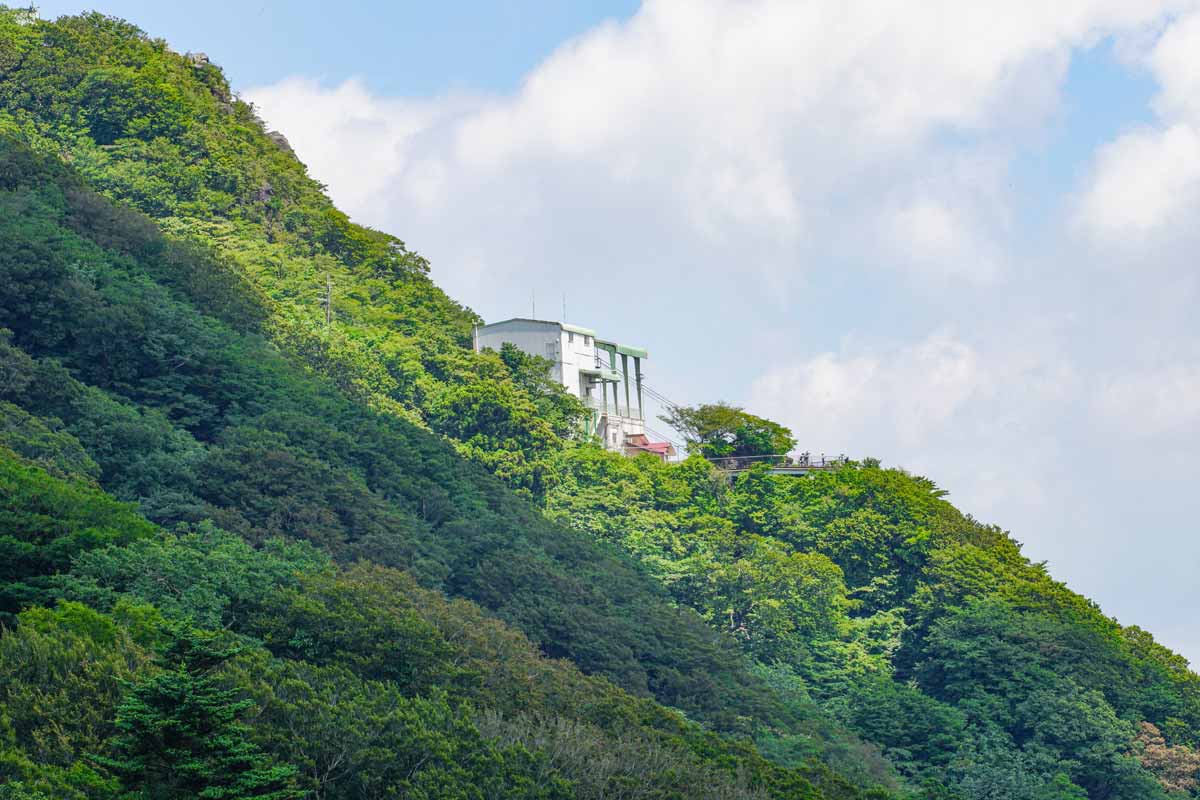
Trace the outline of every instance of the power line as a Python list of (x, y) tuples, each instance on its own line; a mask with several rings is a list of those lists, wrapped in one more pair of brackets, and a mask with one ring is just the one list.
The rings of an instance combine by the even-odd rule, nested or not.
[(645, 425), (643, 420), (643, 426), (646, 431), (670, 444), (678, 450), (680, 449), (680, 445), (665, 434), (650, 427)]
[(679, 407), (679, 404), (675, 403), (657, 390), (650, 386), (643, 380), (642, 385), (645, 390), (657, 399), (659, 399), (667, 404), (675, 407)]
[(648, 385), (643, 381), (642, 385), (643, 389), (651, 398), (659, 401), (672, 409), (677, 409), (682, 407), (680, 404), (676, 403)]
[[(640, 385), (644, 393), (651, 399), (656, 401), (670, 410), (675, 410), (681, 408), (680, 404), (676, 403), (650, 386), (645, 381), (643, 372)], [(677, 449), (681, 449), (680, 445), (670, 437), (646, 425), (643, 419), (643, 427), (645, 431), (667, 442)], [(612, 352), (605, 349), (604, 353), (607, 357), (600, 362), (607, 361), (609, 369), (616, 371), (615, 359)], [(597, 353), (598, 361), (601, 354)]]
[(652, 399), (657, 401), (664, 406), (671, 410), (678, 408), (678, 406), (663, 396), (657, 393), (646, 391), (646, 395)]

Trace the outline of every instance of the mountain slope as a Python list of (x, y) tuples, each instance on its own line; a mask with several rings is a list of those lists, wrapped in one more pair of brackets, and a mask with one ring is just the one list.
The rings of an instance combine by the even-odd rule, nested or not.
[[(144, 211), (167, 233), (193, 241), (236, 269), (263, 301), (262, 331), (290, 353), (319, 369), (346, 391), (455, 439), (461, 452), (483, 462), (526, 495), (539, 495), (547, 478), (545, 460), (574, 428), (582, 408), (564, 395), (547, 395), (540, 385), (523, 385), (530, 374), (512, 370), (495, 355), (477, 355), (468, 348), (474, 315), (449, 299), (427, 277), (428, 264), (395, 237), (355, 225), (333, 206), (278, 134), (267, 135), (251, 107), (234, 96), (220, 70), (201, 59), (184, 58), (126, 23), (97, 14), (21, 25), (10, 11), (0, 21), (0, 131), (14, 132), (39, 151), (63, 156), (93, 188)], [(322, 297), (332, 283), (331, 325), (325, 325)]]
[[(332, 386), (293, 367), (266, 341), (199, 312), (149, 277), (159, 255), (180, 271), (212, 266), (171, 251), (169, 241), (129, 238), (149, 229), (81, 186), (71, 172), (9, 141), (0, 145), (1, 316), (11, 326), (0, 345), (2, 536), (8, 570), (0, 587), (0, 610), (16, 628), (14, 647), (91, 648), (111, 639), (127, 649), (85, 701), (120, 718), (111, 680), (182, 667), (152, 654), (171, 640), (174, 621), (239, 634), (287, 663), (262, 662), (233, 682), (280, 725), (269, 685), (293, 675), (320, 693), (325, 681), (351, 681), (355, 699), (395, 691), (433, 703), (411, 712), (432, 715), (424, 735), (454, 743), (463, 725), (472, 758), (498, 759), (491, 741), (557, 758), (556, 767), (533, 763), (535, 775), (565, 775), (559, 796), (586, 796), (643, 769), (647, 796), (706, 796), (715, 787), (731, 796), (859, 797), (857, 789), (818, 764), (791, 770), (765, 762), (749, 745), (727, 742), (653, 703), (538, 654), (530, 642), (469, 603), (450, 604), (418, 581), (477, 599), (534, 636), (544, 655), (571, 658), (587, 671), (608, 676), (638, 695), (662, 697), (724, 731), (750, 734), (766, 725), (804, 735), (814, 756), (837, 731), (802, 704), (784, 705), (729, 644), (691, 615), (671, 608), (630, 564), (588, 538), (556, 527), (430, 433), (348, 399)], [(99, 793), (106, 780), (85, 759), (92, 746), (114, 749), (113, 716), (91, 720), (88, 730), (67, 733), (57, 752), (22, 749), (20, 743), (48, 735), (67, 718), (24, 712), (14, 738), (10, 776), (51, 791)], [(73, 676), (66, 651), (52, 674), (30, 675), (14, 657), (0, 685), (8, 709), (27, 691), (49, 691), (101, 678)], [(299, 768), (316, 741), (256, 722), (251, 731), (267, 750)], [(507, 797), (524, 778), (501, 771), (453, 776), (458, 788), (487, 778)], [(103, 495), (99, 486), (138, 502), (142, 510), (180, 533), (170, 537)], [(579, 747), (627, 754), (598, 777), (587, 772)], [(341, 572), (318, 553), (407, 568), (416, 577), (365, 563)], [(69, 628), (81, 614), (88, 629), (117, 630), (89, 643)], [(330, 709), (332, 726), (349, 725), (359, 701)], [(863, 781), (890, 780), (881, 761), (875, 778), (848, 762)], [(471, 706), (463, 711), (439, 704), (439, 691)], [(29, 606), (69, 600), (50, 616)], [(314, 773), (297, 779), (303, 787), (324, 779)], [(659, 762), (676, 765), (648, 778)]]
[[(471, 315), (429, 282), (424, 261), (391, 236), (355, 226), (335, 209), (279, 136), (268, 132), (205, 59), (180, 56), (127, 24), (97, 15), (46, 22), (0, 11), (0, 326), (11, 331), (0, 345), (0, 445), (68, 485), (53, 513), (37, 512), (50, 537), (4, 517), (18, 564), (0, 596), (8, 622), (32, 603), (78, 602), (93, 610), (24, 611), (17, 630), (68, 629), (89, 613), (107, 614), (132, 644), (118, 649), (112, 675), (170, 667), (138, 641), (142, 618), (123, 609), (148, 604), (166, 619), (231, 629), (249, 638), (261, 670), (237, 682), (266, 709), (274, 709), (263, 675), (304, 683), (318, 670), (330, 687), (376, 680), (434, 705), (411, 710), (469, 755), (505, 765), (479, 772), (504, 793), (541, 769), (501, 746), (526, 748), (533, 760), (617, 751), (704, 774), (758, 775), (745, 789), (783, 796), (855, 797), (865, 786), (930, 798), (1038, 800), (1199, 796), (1200, 678), (1142, 631), (1121, 626), (1027, 561), (1007, 534), (959, 514), (932, 482), (867, 462), (802, 481), (750, 472), (731, 484), (700, 457), (675, 466), (618, 457), (574, 439), (579, 406), (542, 377), (537, 360), (469, 350)], [(389, 660), (341, 626), (359, 607), (385, 615), (415, 607), (414, 640), (478, 648), (405, 674), (370, 672)], [(193, 589), (209, 549), (287, 572), (272, 555), (280, 540), (307, 543), (300, 578), (281, 576), (251, 600), (237, 586)], [(91, 482), (160, 526), (183, 531), (181, 543), (143, 544), (165, 535), (144, 523), (84, 525), (61, 507), (104, 505), (77, 492)], [(135, 571), (157, 558), (193, 565), (177, 577), (199, 594), (184, 605), (137, 582)], [(263, 749), (302, 772), (314, 757), (290, 749), (281, 729), (251, 731)], [(550, 691), (530, 676), (546, 670), (521, 636), (574, 677)], [(435, 690), (471, 704), (469, 732), (438, 702)], [(610, 710), (575, 668), (621, 686)], [(741, 742), (712, 738), (649, 701), (651, 697)], [(608, 722), (638, 718), (634, 741)], [(568, 770), (559, 776), (585, 794), (587, 779)], [(747, 748), (750, 739), (783, 770), (776, 772)], [(331, 635), (292, 643), (289, 629)], [(454, 671), (466, 659), (474, 671), (463, 685)], [(658, 790), (696, 796), (698, 783)], [(435, 591), (480, 605), (447, 604)], [(845, 729), (883, 749), (891, 763)], [(74, 637), (63, 648), (95, 647)]]
[[(477, 596), (509, 617), (542, 627), (543, 646), (557, 654), (573, 653), (585, 667), (609, 672), (643, 691), (652, 686), (672, 695), (675, 706), (712, 703), (711, 695), (668, 666), (646, 669), (655, 645), (677, 653), (668, 661), (709, 660), (708, 676), (737, 675), (740, 658), (705, 627), (670, 609), (632, 568), (588, 539), (551, 526), (482, 470), (459, 459), (437, 438), (405, 421), (347, 400), (334, 388), (293, 368), (270, 344), (254, 334), (241, 335), (160, 288), (131, 254), (136, 247), (169, 248), (169, 242), (122, 242), (126, 251), (105, 250), (75, 229), (90, 218), (74, 216), (77, 207), (104, 202), (77, 185), (67, 189), (48, 181), (42, 160), (8, 146), (0, 156), (6, 177), (0, 261), (6, 278), (0, 304), (12, 341), (4, 347), (6, 365), (21, 377), (5, 391), (5, 399), (73, 436), (100, 467), (99, 484), (141, 504), (158, 523), (171, 524), (210, 519), (254, 542), (278, 535), (307, 539), (346, 560), (364, 557), (412, 570), (430, 584)], [(115, 239), (124, 218), (114, 209), (103, 235)], [(744, 693), (734, 680), (725, 690), (734, 696)], [(171, 260), (177, 270), (188, 267), (177, 253)]]
[[(76, 167), (124, 177), (197, 161), (187, 146), (208, 154), (200, 166), (210, 182), (209, 165), (242, 156), (252, 173), (263, 168), (273, 187), (293, 186), (305, 220), (290, 247), (311, 249), (310, 260), (334, 263), (320, 241), (352, 254), (345, 237), (372, 238), (332, 210), (292, 158), (279, 154), (289, 171), (258, 160), (274, 144), (233, 110), (234, 120), (206, 126), (205, 106), (188, 107), (187, 90), (209, 92), (212, 70), (197, 69), (122, 23), (96, 16), (16, 28), (42, 36), (54, 46), (8, 44), (21, 68), (0, 83), (0, 106), (35, 143), (47, 144), (43, 114), (59, 137), (83, 124), (98, 137), (97, 106), (85, 89), (113, 70), (138, 70), (124, 76), (146, 106), (123, 114), (168, 114), (170, 121), (137, 123), (152, 147), (177, 151), (174, 158), (149, 159), (141, 139), (117, 137), (108, 121), (102, 145), (76, 136), (70, 171), (12, 145), (4, 149), (4, 285), (0, 306), (14, 346), (35, 360), (30, 372), (46, 376), (7, 398), (31, 413), (60, 420), (101, 467), (100, 484), (122, 499), (138, 500), (153, 520), (165, 524), (207, 518), (256, 542), (277, 534), (302, 537), (329, 548), (344, 560), (363, 557), (412, 570), (430, 584), (473, 598), (523, 627), (550, 655), (571, 657), (585, 669), (606, 672), (631, 687), (734, 729), (738, 715), (771, 715), (761, 687), (745, 673), (736, 651), (688, 614), (674, 610), (616, 553), (548, 522), (482, 471), (454, 457), (442, 441), (409, 422), (385, 397), (359, 393), (356, 377), (323, 360), (325, 381), (302, 374), (261, 333), (279, 336), (294, 360), (312, 355), (274, 326), (287, 309), (228, 272), (229, 264), (200, 244), (172, 243), (140, 216), (108, 205), (73, 175)], [(270, 215), (247, 188), (249, 208), (231, 205), (228, 212), (269, 227)], [(422, 275), (408, 276), (443, 311), (450, 306)], [(376, 268), (364, 257), (343, 270)], [(440, 320), (420, 329), (424, 337), (441, 329)], [(183, 144), (163, 141), (164, 131), (176, 132)], [(165, 194), (176, 187), (145, 176)], [(194, 189), (194, 197), (206, 198), (216, 189)], [(397, 292), (418, 291), (396, 279)], [(479, 358), (460, 348), (453, 358)], [(159, 81), (143, 87), (143, 74)]]
[[(0, 739), (0, 776), (17, 797), (117, 797), (121, 787), (138, 791), (148, 776), (104, 769), (122, 753), (123, 682), (142, 688), (173, 672), (172, 647), (192, 637), (219, 643), (228, 655), (212, 660), (220, 683), (255, 703), (255, 714), (245, 727), (251, 741), (292, 776), (282, 785), (316, 797), (471, 796), (472, 787), (503, 797), (603, 797), (620, 786), (638, 787), (639, 797), (714, 797), (737, 798), (856, 796), (854, 791), (822, 772), (786, 770), (767, 762), (750, 747), (727, 742), (648, 700), (634, 698), (602, 678), (586, 677), (566, 662), (543, 659), (527, 639), (465, 601), (449, 602), (400, 572), (363, 563), (342, 571), (312, 546), (274, 539), (257, 549), (207, 523), (172, 535), (156, 529), (91, 486), (55, 478), (0, 448), (0, 508), (10, 552), (21, 542), (72, 555), (72, 569), (23, 586), (31, 598), (60, 601), (54, 611), (31, 607), (0, 641), (0, 705), (5, 711), (5, 737)], [(810, 780), (824, 781), (839, 793), (824, 795)], [(80, 529), (97, 532), (84, 540), (72, 534)]]
[(1200, 723), (1200, 677), (1138, 627), (1123, 627), (1022, 556), (1018, 545), (1006, 533), (960, 514), (932, 482), (867, 462), (801, 479), (771, 477), (765, 470), (743, 474), (729, 485), (699, 458), (676, 465), (620, 458), (582, 447), (566, 455), (564, 480), (548, 497), (548, 515), (604, 540), (619, 542), (670, 590), (673, 597), (740, 639), (746, 652), (797, 680), (815, 700), (865, 738), (878, 744), (914, 782), (939, 784), (966, 797), (1160, 797), (1166, 789), (1196, 793)]
[[(308, 353), (285, 355), (263, 335), (277, 332), (274, 302), (250, 285), (209, 247), (165, 238), (150, 220), (105, 202), (72, 169), (6, 138), (0, 156), (0, 267), (5, 277), (0, 316), (10, 333), (0, 352), (4, 364), (5, 444), (63, 475), (93, 481), (122, 499), (133, 500), (155, 521), (170, 526), (214, 523), (260, 545), (278, 536), (308, 540), (345, 561), (364, 559), (410, 570), (427, 585), (471, 597), (521, 628), (551, 657), (569, 657), (586, 671), (606, 675), (635, 693), (654, 696), (726, 732), (748, 735), (771, 727), (809, 742), (796, 764), (835, 745), (840, 734), (807, 704), (781, 702), (775, 690), (751, 672), (737, 648), (690, 613), (673, 609), (645, 577), (617, 552), (550, 523), (481, 468), (461, 460), (441, 439), (409, 421), (409, 415), (360, 392), (355, 383), (304, 371)], [(4, 597), (6, 614), (18, 612), (72, 552), (34, 567)], [(886, 766), (858, 744), (863, 755), (843, 765), (866, 783), (891, 780)], [(812, 767), (809, 775), (852, 797), (856, 791), (822, 768)], [(105, 32), (109, 22), (92, 18)]]

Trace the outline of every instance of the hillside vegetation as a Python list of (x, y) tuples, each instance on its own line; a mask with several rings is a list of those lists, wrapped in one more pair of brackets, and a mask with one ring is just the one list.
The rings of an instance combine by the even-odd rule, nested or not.
[[(763, 797), (1053, 800), (1200, 797), (1200, 677), (1143, 631), (1121, 626), (1029, 562), (1005, 533), (958, 513), (932, 482), (865, 461), (802, 480), (751, 471), (730, 482), (699, 454), (673, 465), (609, 454), (577, 436), (581, 406), (546, 379), (545, 363), (515, 351), (471, 352), (472, 314), (431, 283), (425, 261), (395, 237), (352, 224), (206, 59), (179, 55), (126, 23), (96, 14), (48, 22), (0, 8), (0, 622), (0, 798)], [(754, 417), (775, 441), (791, 432)]]

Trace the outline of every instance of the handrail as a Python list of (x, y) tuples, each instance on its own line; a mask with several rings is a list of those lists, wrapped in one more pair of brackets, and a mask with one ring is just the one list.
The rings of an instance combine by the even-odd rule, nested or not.
[(599, 398), (593, 396), (583, 398), (584, 405), (589, 408), (604, 414), (626, 419), (642, 421), (643, 417), (637, 413), (636, 407), (626, 405), (619, 403), (605, 403)]
[(760, 463), (798, 469), (832, 469), (845, 465), (850, 460), (844, 454), (836, 457), (827, 458), (823, 453), (819, 458), (813, 458), (809, 452), (805, 452), (794, 458), (787, 454), (777, 454), (750, 456), (737, 456), (709, 459), (710, 463), (726, 471), (744, 471)]

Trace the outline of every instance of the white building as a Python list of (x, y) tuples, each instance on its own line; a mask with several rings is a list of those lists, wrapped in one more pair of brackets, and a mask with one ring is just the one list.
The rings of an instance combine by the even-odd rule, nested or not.
[(675, 454), (669, 442), (650, 442), (645, 431), (642, 380), (642, 360), (648, 357), (645, 349), (598, 338), (593, 330), (561, 322), (516, 318), (474, 328), (474, 346), (477, 352), (487, 348), (499, 351), (503, 343), (510, 343), (527, 354), (543, 357), (551, 362), (550, 374), (569, 393), (581, 399), (593, 412), (586, 422), (585, 434), (597, 436), (606, 449), (632, 454), (650, 452), (664, 459)]

